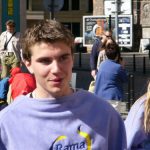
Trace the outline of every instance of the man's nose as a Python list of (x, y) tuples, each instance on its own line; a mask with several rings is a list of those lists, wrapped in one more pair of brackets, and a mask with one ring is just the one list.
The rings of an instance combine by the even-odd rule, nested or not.
[[(53, 61), (51, 65), (51, 72), (54, 73), (60, 72), (61, 68), (60, 70), (60, 63), (57, 61)], [(64, 67), (65, 67), (65, 66), (64, 65)]]

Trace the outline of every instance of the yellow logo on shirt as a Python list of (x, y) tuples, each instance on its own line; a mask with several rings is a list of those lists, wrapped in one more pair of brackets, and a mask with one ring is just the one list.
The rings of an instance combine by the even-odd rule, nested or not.
[[(91, 138), (89, 134), (80, 130), (80, 126), (77, 131), (78, 134), (86, 140), (81, 141), (73, 142), (75, 143), (70, 143), (65, 140), (67, 140), (67, 136), (63, 135), (60, 136), (55, 139), (51, 146), (49, 150), (55, 150), (53, 149), (58, 150), (91, 150), (92, 145)], [(74, 141), (76, 140), (75, 138)]]

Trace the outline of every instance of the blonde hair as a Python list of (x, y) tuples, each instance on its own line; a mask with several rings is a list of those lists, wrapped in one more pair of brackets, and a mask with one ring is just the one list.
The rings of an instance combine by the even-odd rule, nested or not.
[(144, 129), (146, 133), (150, 133), (150, 83), (149, 83), (147, 91), (147, 99), (145, 103), (145, 107), (144, 116)]

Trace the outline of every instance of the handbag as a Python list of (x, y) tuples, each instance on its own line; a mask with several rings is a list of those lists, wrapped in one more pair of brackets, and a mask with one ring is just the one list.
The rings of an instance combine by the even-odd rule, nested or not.
[(95, 80), (92, 80), (90, 83), (88, 91), (92, 93), (94, 93), (95, 85)]

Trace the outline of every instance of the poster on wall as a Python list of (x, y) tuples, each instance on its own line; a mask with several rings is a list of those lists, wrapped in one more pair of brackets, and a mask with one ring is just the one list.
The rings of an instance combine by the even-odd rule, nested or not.
[(128, 47), (132, 47), (132, 15), (120, 15), (118, 18), (118, 42), (119, 46)]
[[(93, 43), (97, 36), (98, 36), (103, 33), (103, 31), (109, 30), (109, 17), (103, 16), (83, 16), (83, 45), (86, 46), (92, 46)], [(114, 17), (111, 17), (111, 29), (113, 32), (113, 38), (115, 38), (115, 21)]]
[(150, 47), (150, 39), (148, 38), (143, 38), (145, 39), (141, 39), (140, 42), (140, 47), (139, 52), (145, 53), (149, 53)]
[[(111, 26), (112, 34), (113, 39), (116, 40), (115, 38), (116, 36), (115, 19), (115, 16), (111, 16), (111, 21), (110, 20), (109, 22), (109, 17), (103, 16), (83, 16), (83, 45), (86, 46), (92, 46), (96, 37), (103, 33), (103, 31), (109, 30), (109, 23), (111, 22)], [(118, 42), (119, 46), (131, 47), (132, 45), (132, 15), (119, 15), (118, 18)]]

